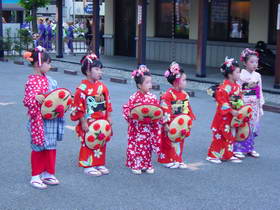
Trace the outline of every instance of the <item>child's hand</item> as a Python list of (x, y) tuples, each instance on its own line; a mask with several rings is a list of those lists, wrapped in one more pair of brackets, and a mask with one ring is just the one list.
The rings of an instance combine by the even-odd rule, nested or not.
[(35, 98), (41, 105), (43, 103), (45, 99), (44, 95), (36, 95)]
[(238, 111), (234, 110), (232, 110), (231, 113), (234, 117), (238, 115), (240, 113)]
[(89, 127), (87, 121), (85, 120), (84, 119), (81, 123), (83, 131), (86, 132), (90, 131), (89, 130)]

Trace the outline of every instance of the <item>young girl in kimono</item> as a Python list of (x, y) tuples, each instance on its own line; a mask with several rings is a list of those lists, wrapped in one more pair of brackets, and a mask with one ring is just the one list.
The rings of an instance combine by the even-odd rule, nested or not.
[(173, 169), (178, 168), (183, 169), (187, 169), (187, 164), (183, 160), (182, 156), (184, 147), (185, 137), (179, 142), (175, 142), (171, 140), (168, 136), (168, 132), (170, 124), (175, 117), (184, 114), (188, 115), (192, 121), (196, 119), (189, 102), (189, 94), (185, 91), (187, 83), (186, 80), (187, 76), (183, 69), (181, 69), (178, 63), (172, 62), (169, 68), (165, 73), (167, 80), (173, 87), (168, 89), (161, 97), (161, 106), (164, 111), (162, 134), (162, 141), (160, 149), (160, 154), (158, 158), (158, 162), (164, 165), (165, 167)]
[(264, 99), (262, 89), (262, 82), (261, 75), (256, 71), (258, 68), (258, 63), (259, 59), (258, 57), (258, 53), (247, 48), (241, 53), (240, 60), (244, 63), (245, 69), (241, 70), (240, 78), (238, 82), (242, 88), (244, 96), (243, 99), (245, 104), (250, 104), (253, 109), (253, 116), (250, 122), (250, 134), (248, 138), (244, 141), (240, 142), (236, 142), (234, 145), (234, 153), (236, 157), (241, 158), (245, 158), (245, 155), (249, 155), (256, 158), (260, 156), (258, 152), (255, 151), (254, 146), (254, 140), (257, 135), (258, 137), (259, 127), (259, 123), (260, 119), (263, 114), (263, 109)]
[(84, 173), (88, 175), (94, 176), (98, 176), (105, 175), (109, 174), (109, 169), (105, 168), (106, 156), (106, 144), (100, 148), (92, 149), (87, 146), (85, 142), (85, 135), (89, 130), (89, 126), (91, 122), (102, 119), (107, 120), (111, 125), (112, 121), (111, 118), (112, 106), (110, 100), (108, 88), (105, 85), (105, 84), (99, 81), (101, 79), (103, 66), (101, 62), (95, 54), (90, 54), (81, 58), (81, 65), (82, 63), (81, 71), (86, 77), (81, 83), (77, 89), (74, 97), (74, 101), (71, 114), (71, 119), (74, 121), (78, 121), (78, 125), (76, 127), (76, 133), (80, 139), (81, 143), (79, 158), (79, 166), (84, 168)]
[(211, 127), (213, 135), (213, 139), (208, 151), (208, 155), (206, 159), (207, 160), (213, 163), (222, 163), (222, 161), (230, 161), (236, 163), (241, 163), (242, 161), (238, 158), (234, 156), (233, 151), (233, 146), (236, 139), (233, 130), (236, 128), (231, 127), (231, 122), (233, 117), (238, 115), (238, 111), (234, 105), (238, 100), (242, 102), (242, 93), (239, 85), (237, 82), (240, 77), (240, 70), (238, 62), (235, 60), (226, 58), (225, 63), (221, 67), (221, 71), (226, 79), (218, 86), (215, 92), (215, 97), (217, 104), (216, 113)]
[(27, 107), (29, 119), (28, 124), (28, 128), (31, 138), (31, 161), (32, 175), (30, 183), (33, 187), (41, 189), (47, 188), (47, 185), (56, 185), (60, 183), (55, 176), (56, 150), (57, 141), (61, 141), (64, 133), (64, 118), (57, 118), (49, 120), (42, 118), (41, 110), (41, 106), (44, 100), (44, 96), (43, 95), (57, 88), (57, 82), (50, 77), (46, 75), (50, 68), (51, 58), (40, 45), (31, 52), (25, 52), (24, 58), (31, 62), (34, 68), (33, 74), (30, 75), (25, 86), (25, 94), (23, 102), (24, 106)]
[(157, 99), (155, 95), (150, 92), (152, 88), (152, 79), (151, 74), (149, 70), (146, 66), (142, 65), (137, 70), (133, 71), (132, 76), (135, 81), (138, 91), (133, 94), (129, 99), (128, 103), (123, 106), (123, 115), (125, 119), (128, 123), (128, 142), (127, 153), (126, 166), (131, 169), (133, 174), (139, 175), (143, 172), (150, 174), (154, 174), (154, 168), (152, 164), (152, 152), (158, 153), (159, 149), (161, 132), (160, 125), (159, 121), (151, 121), (147, 119), (146, 121), (141, 121), (134, 119), (131, 114), (131, 110), (137, 105), (152, 104), (160, 107), (159, 101)]

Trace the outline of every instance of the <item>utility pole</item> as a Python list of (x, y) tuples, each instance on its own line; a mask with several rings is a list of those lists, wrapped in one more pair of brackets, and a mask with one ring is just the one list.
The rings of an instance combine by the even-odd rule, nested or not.
[(99, 54), (100, 36), (100, 0), (93, 0), (93, 11), (92, 28), (92, 36), (93, 34), (91, 45), (91, 51), (97, 55), (97, 57), (101, 56)]
[(57, 29), (56, 44), (57, 42), (56, 49), (56, 53), (57, 53), (56, 57), (59, 58), (63, 58), (63, 0), (58, 0), (56, 1), (57, 7)]
[(147, 0), (138, 0), (137, 7), (137, 23), (138, 33), (137, 52), (137, 61), (138, 65), (145, 64), (146, 64), (146, 34), (147, 16)]
[(199, 2), (199, 13), (198, 11), (199, 16), (198, 31), (197, 50), (197, 58), (196, 65), (197, 63), (196, 76), (199, 77), (206, 77), (206, 52), (207, 48), (208, 28), (208, 0), (198, 0)]

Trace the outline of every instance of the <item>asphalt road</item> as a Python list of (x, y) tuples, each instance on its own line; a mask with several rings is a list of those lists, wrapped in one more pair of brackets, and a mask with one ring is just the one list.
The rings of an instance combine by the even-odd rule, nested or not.
[[(22, 103), (24, 87), (27, 77), (32, 71), (30, 67), (0, 62), (0, 139), (0, 181), (0, 210), (5, 209), (192, 209), (209, 209), (214, 210), (249, 209), (280, 209), (280, 169), (279, 158), (280, 146), (279, 142), (280, 114), (266, 112), (261, 123), (261, 133), (257, 140), (256, 145), (257, 150), (261, 155), (260, 159), (247, 158), (242, 164), (226, 163), (219, 165), (214, 165), (205, 161), (208, 147), (211, 141), (211, 132), (209, 128), (215, 109), (215, 103), (206, 93), (196, 92), (196, 97), (191, 98), (192, 107), (197, 116), (197, 120), (194, 124), (191, 137), (186, 142), (184, 154), (185, 161), (192, 167), (185, 170), (164, 168), (154, 161), (156, 172), (153, 176), (144, 174), (140, 176), (134, 175), (124, 166), (127, 140), (126, 135), (127, 126), (121, 114), (121, 107), (135, 90), (134, 83), (122, 84), (110, 83), (108, 76), (104, 75), (104, 81), (110, 90), (113, 106), (114, 137), (108, 145), (107, 165), (111, 172), (109, 176), (91, 177), (84, 175), (82, 169), (76, 166), (79, 149), (79, 142), (74, 133), (71, 129), (65, 129), (64, 141), (58, 144), (57, 167), (57, 177), (61, 182), (60, 186), (50, 187), (46, 190), (36, 190), (29, 185), (30, 177), (30, 141), (26, 129), (27, 115)], [(60, 86), (74, 90), (81, 80), (82, 76), (64, 75), (61, 68), (59, 72), (53, 72), (49, 74), (57, 80)], [(67, 126), (74, 126), (73, 122), (67, 116)]]

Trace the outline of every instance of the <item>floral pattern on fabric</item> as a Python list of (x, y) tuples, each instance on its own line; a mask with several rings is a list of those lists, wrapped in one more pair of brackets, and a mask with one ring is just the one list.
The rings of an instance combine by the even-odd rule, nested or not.
[(159, 102), (154, 94), (150, 93), (144, 94), (142, 92), (138, 91), (131, 96), (127, 104), (123, 105), (123, 115), (125, 119), (128, 123), (128, 141), (126, 166), (132, 169), (137, 170), (147, 169), (153, 166), (151, 161), (152, 155), (152, 151), (158, 154), (159, 150), (161, 133), (160, 122), (156, 122), (144, 123), (138, 121), (130, 118), (130, 112), (133, 107), (137, 104), (152, 104), (159, 105)]

